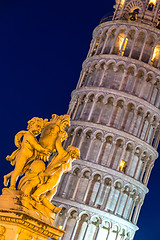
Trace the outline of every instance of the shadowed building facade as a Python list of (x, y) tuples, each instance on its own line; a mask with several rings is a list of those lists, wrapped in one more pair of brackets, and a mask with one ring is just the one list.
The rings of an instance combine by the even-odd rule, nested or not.
[(68, 130), (68, 139), (64, 146), (73, 145), (79, 148), (81, 153), (81, 159), (74, 161), (73, 169), (62, 178), (54, 203), (63, 209), (56, 219), (66, 232), (62, 239), (67, 240), (132, 240), (137, 229), (137, 222), (141, 208), (148, 190), (147, 186), (154, 163), (158, 156), (157, 149), (160, 137), (159, 125), (160, 111), (160, 96), (159, 92), (160, 80), (160, 32), (159, 28), (160, 8), (158, 0), (116, 0), (115, 11), (112, 19), (104, 18), (94, 31), (88, 55), (83, 64), (77, 88), (73, 91), (68, 113), (72, 118), (71, 126)]

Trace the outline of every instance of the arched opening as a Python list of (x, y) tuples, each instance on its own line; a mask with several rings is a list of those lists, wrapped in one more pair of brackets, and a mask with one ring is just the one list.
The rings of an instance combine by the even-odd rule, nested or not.
[(85, 160), (87, 152), (88, 152), (88, 149), (90, 145), (92, 132), (91, 131), (90, 129), (89, 132), (88, 130), (84, 137), (83, 142), (81, 146), (81, 151), (80, 149), (81, 154), (81, 158), (84, 160)]
[(109, 64), (104, 77), (103, 76), (103, 80), (101, 86), (107, 88), (111, 88), (112, 83), (114, 78), (115, 78), (115, 73), (114, 68), (115, 64), (113, 63), (111, 63)]
[(107, 43), (103, 52), (103, 54), (109, 54), (110, 52), (110, 50), (113, 44), (114, 38), (115, 40), (116, 33), (116, 29), (114, 29), (109, 33), (109, 37)]
[(95, 174), (90, 187), (89, 191), (87, 196), (86, 203), (87, 204), (91, 206), (93, 206), (95, 202), (97, 195), (100, 185), (101, 177), (99, 174)]
[(99, 150), (102, 143), (102, 135), (101, 133), (97, 133), (94, 140), (93, 139), (92, 145), (90, 149), (89, 156), (88, 155), (88, 160), (90, 160), (92, 162), (97, 162), (97, 155), (99, 154)]
[(133, 10), (131, 10), (131, 12), (129, 14), (129, 20), (132, 21), (136, 21), (138, 17), (139, 11), (139, 9), (137, 8)]
[(141, 60), (146, 63), (148, 63), (151, 55), (152, 48), (154, 44), (155, 38), (153, 36), (149, 36), (148, 40), (146, 41), (145, 46), (143, 52), (142, 59)]
[(99, 122), (103, 124), (107, 124), (106, 125), (108, 124), (111, 117), (112, 112), (113, 108), (113, 104), (114, 100), (111, 96), (109, 99), (108, 97), (108, 100), (106, 104), (105, 103), (103, 109), (100, 120)]
[(153, 11), (156, 4), (156, 1), (158, 0), (149, 0), (148, 6), (148, 10), (151, 11)]
[(83, 201), (85, 194), (87, 190), (87, 187), (89, 183), (90, 179), (89, 179), (91, 175), (90, 170), (89, 172), (88, 170), (84, 172), (80, 180), (79, 185), (77, 189), (76, 198), (75, 196), (76, 201), (81, 202)]
[(132, 52), (132, 56), (131, 57), (138, 60), (143, 46), (145, 38), (145, 33), (144, 32), (140, 32), (137, 38)]
[(135, 36), (135, 30), (130, 30), (127, 36), (128, 41), (127, 42), (126, 47), (125, 47), (123, 56), (124, 56), (128, 57), (132, 48), (133, 41)]
[(109, 154), (111, 150), (113, 139), (113, 137), (112, 136), (108, 136), (105, 141), (102, 148), (101, 152), (99, 156), (98, 163), (103, 165), (106, 166), (108, 158), (109, 158)]
[(94, 95), (92, 95), (94, 94), (90, 95), (84, 109), (83, 114), (81, 118), (81, 119), (86, 121), (88, 118), (90, 111), (91, 108), (94, 100)]
[(120, 66), (119, 64), (117, 71), (115, 73), (115, 77), (112, 81), (112, 83), (111, 88), (114, 89), (118, 89), (120, 85), (121, 81), (123, 77), (124, 71), (124, 66), (122, 63)]
[(85, 236), (84, 237), (87, 227), (88, 224), (87, 223), (89, 218), (87, 214), (83, 214), (81, 217), (79, 222), (78, 225), (75, 236), (74, 235), (74, 240), (83, 240)]
[(86, 95), (85, 94), (82, 98), (77, 110), (75, 117), (75, 120), (78, 120), (80, 118), (83, 107), (84, 107)]
[(117, 55), (121, 52), (125, 50), (123, 50), (125, 43), (125, 39), (126, 41), (125, 36), (125, 29), (121, 29), (117, 38), (115, 42), (114, 48), (113, 49), (112, 54), (117, 54)]
[(99, 96), (94, 106), (94, 108), (92, 112), (92, 114), (90, 120), (92, 122), (96, 123), (98, 121), (101, 110), (103, 106), (103, 100), (104, 96), (102, 95), (100, 96)]
[(77, 211), (74, 210), (71, 212), (66, 225), (65, 230), (67, 233), (68, 234), (64, 234), (63, 239), (64, 240), (72, 239), (71, 238), (72, 234), (75, 226), (76, 225)]

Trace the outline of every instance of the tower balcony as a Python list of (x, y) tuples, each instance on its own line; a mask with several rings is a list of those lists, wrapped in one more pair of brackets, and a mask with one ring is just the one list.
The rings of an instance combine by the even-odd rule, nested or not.
[(115, 55), (124, 56), (128, 58), (135, 59), (143, 62), (155, 68), (160, 69), (160, 31), (155, 28), (142, 23), (140, 24), (137, 22), (133, 23), (132, 21), (115, 20), (111, 22), (103, 22), (94, 30), (93, 34), (93, 38), (88, 56), (89, 57), (99, 55), (113, 54)]

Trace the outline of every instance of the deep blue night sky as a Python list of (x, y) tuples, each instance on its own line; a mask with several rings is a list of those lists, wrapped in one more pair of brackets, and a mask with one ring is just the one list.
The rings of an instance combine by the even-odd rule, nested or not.
[[(76, 86), (81, 69), (82, 63), (86, 57), (92, 36), (92, 31), (98, 24), (101, 18), (107, 13), (113, 11), (114, 0), (102, 0), (98, 1), (92, 0), (71, 1), (35, 0), (9, 0), (1, 0), (0, 3), (0, 97), (0, 108), (1, 116), (0, 120), (1, 132), (0, 156), (1, 160), (0, 179), (0, 185), (2, 189), (3, 174), (4, 175), (13, 169), (5, 159), (6, 155), (10, 154), (16, 149), (13, 142), (15, 134), (21, 130), (25, 130), (29, 119), (35, 116), (46, 118), (50, 118), (52, 113), (63, 114), (67, 112), (71, 92)], [(149, 186), (150, 191), (147, 195), (139, 218), (138, 225), (140, 229), (136, 234), (135, 240), (155, 240), (159, 239), (159, 234), (160, 196), (158, 184), (160, 180), (160, 167), (159, 160), (157, 160), (150, 179)]]

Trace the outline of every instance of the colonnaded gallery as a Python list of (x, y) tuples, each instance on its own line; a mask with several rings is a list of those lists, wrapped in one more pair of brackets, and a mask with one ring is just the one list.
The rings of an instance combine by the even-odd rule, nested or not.
[(69, 144), (78, 147), (82, 157), (74, 162), (72, 170), (63, 176), (53, 203), (62, 209), (55, 221), (61, 225), (66, 232), (61, 239), (66, 240), (132, 240), (138, 228), (136, 224), (144, 201), (145, 196), (148, 191), (147, 185), (154, 163), (158, 156), (157, 149), (160, 137), (159, 125), (160, 111), (160, 96), (159, 92), (160, 76), (160, 11), (159, 0), (116, 0), (114, 16), (102, 19), (100, 23), (94, 30), (89, 52), (83, 64), (78, 85), (72, 93), (72, 98), (69, 107), (68, 113), (71, 117), (71, 126), (68, 130), (68, 139), (65, 143), (65, 149)]

